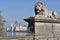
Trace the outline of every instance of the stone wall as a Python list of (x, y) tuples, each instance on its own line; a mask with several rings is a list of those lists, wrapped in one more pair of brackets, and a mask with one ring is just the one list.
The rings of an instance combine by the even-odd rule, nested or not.
[(52, 34), (57, 35), (55, 36), (60, 35), (60, 24), (58, 23), (47, 23), (35, 22), (35, 34), (40, 34), (38, 35), (42, 34), (40, 35), (45, 34), (50, 34), (48, 35)]
[(35, 33), (38, 34), (48, 34), (52, 33), (52, 24), (50, 23), (45, 23), (35, 22)]
[(33, 36), (23, 36), (21, 37), (0, 37), (0, 40), (33, 40)]
[(38, 37), (37, 35), (35, 39), (34, 36), (30, 36), (18, 37), (0, 37), (0, 40), (60, 40), (60, 37), (43, 37), (43, 38), (38, 35)]
[(56, 21), (52, 22), (54, 21), (52, 19), (49, 23), (49, 21), (42, 20), (44, 21), (38, 20), (40, 21), (35, 21), (35, 40), (60, 40), (60, 23), (59, 23)]

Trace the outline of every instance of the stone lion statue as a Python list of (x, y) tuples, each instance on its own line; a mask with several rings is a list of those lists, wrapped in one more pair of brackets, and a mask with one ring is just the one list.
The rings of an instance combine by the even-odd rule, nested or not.
[(35, 5), (35, 12), (36, 16), (38, 14), (42, 15), (40, 14), (44, 14), (40, 12), (44, 12), (43, 7), (44, 4), (40, 2), (37, 2)]
[(54, 18), (58, 17), (57, 16), (57, 13), (54, 11), (52, 11), (48, 10), (44, 4), (45, 3), (39, 2), (36, 3), (34, 8), (36, 9), (34, 10), (36, 15), (41, 15), (45, 17)]

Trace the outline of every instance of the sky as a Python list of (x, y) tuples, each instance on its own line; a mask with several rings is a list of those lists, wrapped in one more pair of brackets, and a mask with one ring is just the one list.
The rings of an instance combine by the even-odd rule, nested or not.
[(45, 4), (48, 9), (48, 10), (55, 11), (57, 12), (60, 17), (60, 0), (0, 0), (0, 8), (1, 14), (6, 21), (6, 25), (7, 23), (6, 27), (9, 27), (9, 25), (17, 20), (21, 25), (28, 25), (27, 22), (24, 21), (24, 19), (36, 14), (34, 12), (34, 7), (35, 3), (39, 1), (45, 3)]

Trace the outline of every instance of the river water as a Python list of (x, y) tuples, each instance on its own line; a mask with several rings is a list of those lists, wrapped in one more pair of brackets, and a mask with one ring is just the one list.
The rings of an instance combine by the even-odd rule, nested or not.
[(6, 32), (6, 36), (26, 36), (27, 34), (27, 32)]

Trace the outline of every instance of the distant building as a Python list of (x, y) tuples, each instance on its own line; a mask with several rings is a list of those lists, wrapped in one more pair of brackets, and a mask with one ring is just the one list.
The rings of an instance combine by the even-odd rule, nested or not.
[(26, 26), (22, 26), (16, 21), (10, 25), (10, 29), (8, 28), (7, 27), (7, 32), (8, 30), (14, 32), (26, 31), (27, 31), (27, 27)]

